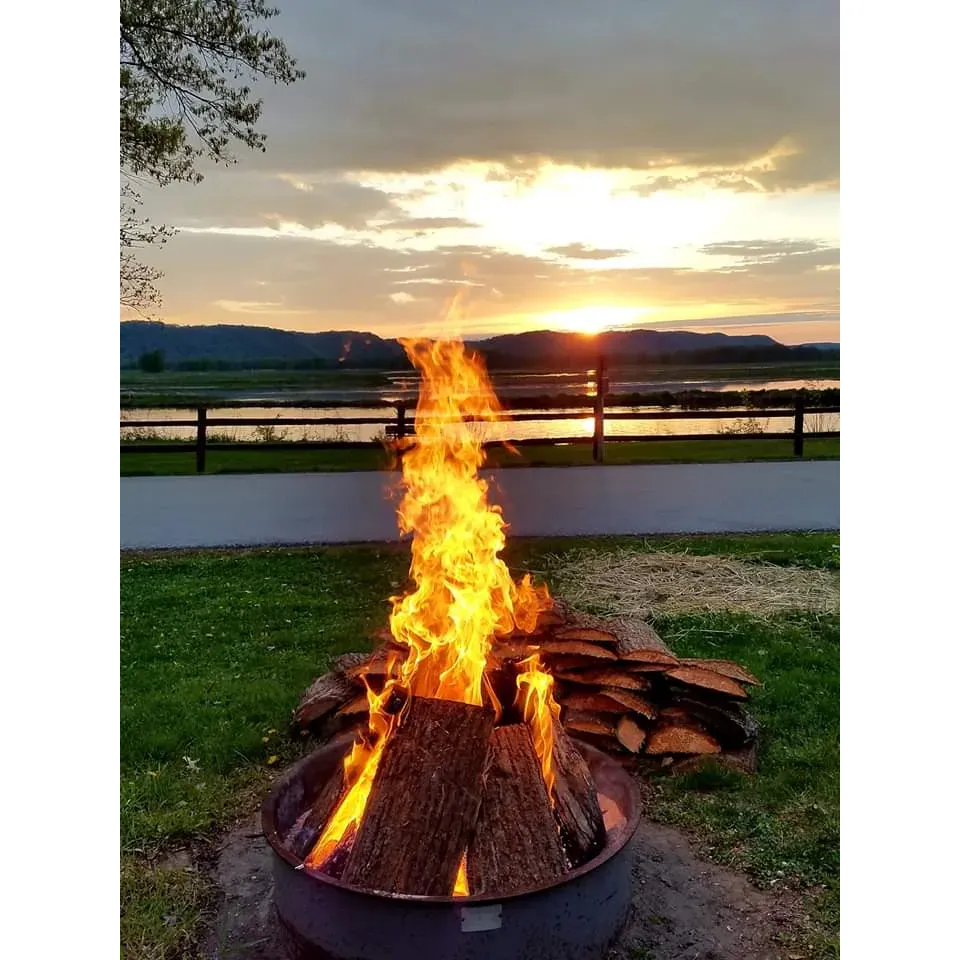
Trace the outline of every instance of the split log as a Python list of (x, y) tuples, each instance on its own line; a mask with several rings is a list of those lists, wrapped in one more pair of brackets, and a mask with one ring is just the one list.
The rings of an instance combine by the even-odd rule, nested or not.
[(350, 652), (338, 655), (331, 662), (331, 672), (343, 674), (350, 677), (353, 670), (369, 661), (371, 657), (375, 655), (375, 650), (374, 653), (366, 652)]
[(307, 855), (317, 842), (328, 820), (335, 810), (343, 792), (344, 785), (343, 766), (339, 764), (334, 775), (328, 780), (312, 804), (300, 816), (291, 828), (284, 841), (284, 845), (302, 861)]
[(747, 694), (743, 687), (734, 680), (712, 671), (690, 666), (680, 666), (666, 671), (665, 676), (671, 680), (678, 681), (685, 685), (715, 692), (738, 699), (747, 699)]
[(369, 701), (366, 691), (358, 694), (337, 710), (337, 716), (345, 716), (356, 715), (368, 712), (369, 708)]
[(328, 673), (316, 679), (303, 695), (294, 715), (296, 722), (302, 729), (332, 713), (356, 695), (356, 686), (340, 673)]
[(728, 660), (683, 658), (680, 662), (681, 665), (697, 667), (711, 671), (748, 685), (759, 685), (760, 681), (745, 668), (733, 661)]
[(550, 609), (539, 611), (537, 622), (538, 629), (546, 628), (565, 624), (571, 615), (571, 611), (569, 605), (561, 599), (553, 597)]
[(569, 693), (559, 698), (560, 704), (573, 710), (600, 713), (608, 713), (621, 714), (624, 710), (624, 706), (620, 701), (609, 696), (604, 693), (581, 691), (577, 690)]
[(582, 711), (568, 710), (563, 720), (563, 724), (566, 729), (577, 733), (585, 733), (602, 736), (615, 736), (615, 730), (610, 716)]
[(600, 663), (606, 662), (591, 656), (585, 656), (573, 654), (551, 654), (544, 657), (544, 664), (549, 671), (555, 674), (560, 671), (567, 671), (595, 667)]
[(622, 660), (656, 664), (664, 663), (679, 666), (679, 661), (649, 624), (641, 620), (624, 618), (610, 623), (609, 627), (616, 632), (618, 639), (617, 652)]
[(572, 671), (557, 671), (555, 676), (572, 684), (579, 685), (613, 687), (636, 691), (645, 691), (651, 689), (649, 680), (641, 676), (636, 676), (623, 670), (615, 668), (597, 668)]
[(651, 755), (672, 754), (715, 754), (720, 752), (720, 745), (713, 737), (696, 727), (672, 723), (658, 724), (648, 735), (644, 752)]
[(538, 648), (533, 642), (511, 640), (492, 644), (489, 656), (497, 662), (524, 659), (537, 652)]
[(496, 727), (492, 734), (483, 786), (483, 796), (475, 833), (467, 853), (467, 876), (471, 895), (497, 894), (548, 883), (561, 877), (566, 869), (565, 858), (529, 727), (523, 723)]
[(558, 722), (553, 723), (553, 754), (555, 781), (554, 792), (555, 802), (554, 813), (560, 828), (560, 835), (572, 867), (577, 867), (602, 849), (606, 834), (595, 785), (587, 763), (571, 739)]
[(676, 709), (685, 711), (689, 716), (697, 720), (727, 748), (739, 748), (757, 739), (759, 730), (755, 720), (737, 703), (724, 704), (716, 703), (706, 703), (689, 697), (679, 697), (674, 702)]
[(650, 720), (654, 719), (657, 715), (657, 710), (651, 702), (633, 692), (615, 688), (605, 688), (599, 691), (601, 695), (613, 700), (630, 710)]
[(630, 660), (621, 660), (618, 666), (621, 669), (626, 670), (634, 674), (656, 674), (661, 673), (676, 666), (676, 663), (668, 662), (653, 662)]
[(646, 732), (630, 716), (624, 715), (617, 724), (616, 733), (617, 739), (626, 749), (635, 754), (641, 750), (646, 739)]
[(574, 640), (548, 640), (540, 644), (540, 650), (546, 654), (569, 655), (575, 655), (597, 659), (616, 660), (617, 656), (612, 650), (596, 644)]
[(616, 648), (618, 644), (618, 639), (616, 635), (607, 630), (591, 627), (583, 627), (574, 625), (555, 629), (553, 633), (553, 638), (558, 641), (577, 641), (589, 643), (594, 643)]
[(346, 883), (386, 892), (434, 896), (451, 895), (460, 861), (472, 837), (480, 807), (483, 775), (494, 714), (481, 707), (452, 701), (413, 697), (398, 729), (389, 738), (373, 781), (367, 805), (341, 876)]

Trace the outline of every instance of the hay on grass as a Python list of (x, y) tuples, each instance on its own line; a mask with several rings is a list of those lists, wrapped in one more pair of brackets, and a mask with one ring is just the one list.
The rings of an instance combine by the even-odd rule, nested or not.
[(575, 607), (581, 605), (607, 614), (648, 618), (663, 614), (732, 611), (764, 616), (794, 610), (834, 613), (839, 611), (839, 571), (780, 566), (762, 562), (750, 562), (718, 556), (699, 556), (684, 553), (580, 550), (549, 558), (547, 574), (556, 594)]

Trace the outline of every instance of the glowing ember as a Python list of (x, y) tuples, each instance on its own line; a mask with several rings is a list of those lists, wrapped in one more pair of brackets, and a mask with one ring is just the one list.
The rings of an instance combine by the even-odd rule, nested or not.
[[(539, 613), (550, 605), (547, 589), (535, 587), (528, 576), (516, 584), (499, 555), (505, 545), (505, 522), (499, 508), (487, 502), (488, 484), (477, 475), (484, 458), (481, 439), (469, 422), (497, 419), (501, 410), (481, 360), (458, 341), (411, 340), (402, 342), (411, 361), (422, 375), (415, 424), (416, 442), (404, 455), (402, 466), (405, 493), (398, 511), (400, 531), (413, 534), (411, 572), (414, 590), (392, 600), (391, 635), (410, 652), (378, 696), (368, 689), (370, 728), (366, 741), (354, 746), (343, 767), (348, 791), (305, 863), (318, 868), (356, 828), (362, 818), (379, 759), (397, 719), (384, 711), (395, 688), (420, 696), (500, 708), (484, 673), (494, 636), (518, 632), (534, 631)], [(557, 709), (551, 695), (551, 679), (532, 666), (517, 680), (526, 685), (525, 719), (531, 724), (546, 778), (550, 775), (551, 719)], [(457, 895), (467, 895), (465, 856), (456, 883)]]
[(521, 663), (522, 672), (517, 675), (518, 694), (522, 699), (524, 720), (530, 727), (536, 752), (540, 760), (545, 783), (552, 803), (555, 803), (554, 787), (555, 779), (553, 768), (553, 721), (559, 721), (560, 709), (553, 697), (553, 677), (540, 669), (539, 655), (535, 654)]

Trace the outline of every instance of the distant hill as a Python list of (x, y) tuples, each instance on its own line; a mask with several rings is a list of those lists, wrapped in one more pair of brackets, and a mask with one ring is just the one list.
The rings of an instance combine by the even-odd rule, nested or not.
[[(120, 366), (134, 366), (143, 354), (160, 350), (168, 367), (217, 366), (245, 367), (406, 368), (408, 364), (399, 342), (367, 332), (339, 331), (308, 333), (242, 325), (184, 326), (159, 322), (133, 321), (120, 323)], [(638, 329), (623, 331), (611, 331), (592, 337), (570, 332), (540, 331), (502, 335), (471, 343), (492, 368), (571, 369), (593, 365), (600, 349), (617, 362), (655, 360), (662, 363), (737, 362), (819, 359), (824, 352), (839, 350), (839, 343), (788, 347), (765, 335), (741, 335)]]
[(275, 361), (318, 361), (317, 365), (386, 366), (404, 362), (404, 353), (397, 340), (385, 340), (371, 333), (352, 331), (309, 333), (246, 325), (183, 326), (159, 322), (129, 321), (120, 324), (120, 366), (134, 365), (142, 354), (158, 350), (162, 352), (168, 367), (192, 361), (219, 361), (240, 366)]

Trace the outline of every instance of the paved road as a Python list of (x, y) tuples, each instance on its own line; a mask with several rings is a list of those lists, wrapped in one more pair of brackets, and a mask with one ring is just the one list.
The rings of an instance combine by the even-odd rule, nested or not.
[[(491, 483), (491, 499), (502, 505), (513, 536), (634, 534), (839, 529), (839, 461), (810, 461), (725, 464), (612, 466), (603, 467), (521, 468), (485, 472)], [(337, 543), (397, 539), (396, 510), (398, 473), (329, 473), (121, 478), (121, 549), (313, 543)]]

